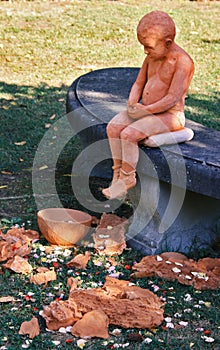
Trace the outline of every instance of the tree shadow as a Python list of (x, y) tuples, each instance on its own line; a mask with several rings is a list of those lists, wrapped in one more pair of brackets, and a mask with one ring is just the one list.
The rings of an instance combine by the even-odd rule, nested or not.
[(189, 94), (186, 100), (186, 117), (201, 124), (216, 130), (220, 130), (220, 92), (214, 91), (208, 95), (200, 94)]
[[(48, 130), (55, 128), (56, 121), (61, 117), (66, 114), (66, 98), (68, 86), (63, 85), (59, 87), (51, 86), (43, 83), (38, 86), (9, 84), (0, 81), (0, 103), (1, 113), (0, 117), (1, 125), (0, 150), (0, 219), (3, 217), (9, 217), (20, 216), (26, 219), (30, 217), (36, 222), (36, 207), (32, 191), (32, 169), (34, 158), (40, 142), (43, 137)], [(79, 149), (79, 141), (71, 140), (67, 146), (63, 148), (57, 167), (57, 191), (63, 191), (67, 207), (71, 196), (74, 197), (71, 190), (71, 179), (67, 177), (63, 177), (63, 174), (71, 169), (71, 164)]]
[(42, 83), (38, 86), (8, 84), (4, 82), (0, 82), (0, 93), (2, 97), (0, 101), (1, 113), (1, 136), (0, 143), (1, 153), (0, 164), (1, 168), (7, 171), (18, 172), (25, 168), (31, 167), (32, 165), (34, 154), (40, 141), (50, 124), (52, 125), (61, 115), (65, 113), (65, 103), (67, 88), (66, 86), (56, 87), (52, 87)]

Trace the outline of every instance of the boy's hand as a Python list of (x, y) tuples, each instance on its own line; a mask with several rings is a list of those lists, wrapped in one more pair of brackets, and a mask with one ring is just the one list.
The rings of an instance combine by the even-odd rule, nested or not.
[(133, 105), (128, 105), (127, 110), (129, 117), (133, 119), (139, 119), (146, 116), (150, 114), (151, 113), (147, 112), (146, 107), (139, 103), (137, 103)]

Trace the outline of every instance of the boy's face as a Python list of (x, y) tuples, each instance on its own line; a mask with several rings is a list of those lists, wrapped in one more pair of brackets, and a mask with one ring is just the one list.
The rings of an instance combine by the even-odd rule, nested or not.
[(164, 58), (167, 54), (169, 50), (170, 44), (173, 42), (169, 39), (165, 39), (160, 37), (162, 36), (156, 33), (144, 33), (139, 32), (137, 36), (139, 41), (144, 47), (144, 51), (145, 53), (150, 59), (155, 61)]

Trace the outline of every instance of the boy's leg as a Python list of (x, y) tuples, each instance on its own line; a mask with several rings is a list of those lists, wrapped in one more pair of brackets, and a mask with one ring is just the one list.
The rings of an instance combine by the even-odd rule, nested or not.
[(119, 189), (126, 188), (123, 183), (119, 184), (117, 183), (121, 173), (122, 159), (122, 150), (121, 137), (121, 133), (129, 124), (133, 122), (133, 120), (128, 116), (127, 111), (125, 111), (116, 115), (108, 124), (106, 130), (111, 151), (113, 163), (113, 175), (111, 187), (103, 189), (102, 192), (107, 198), (115, 198), (117, 197), (110, 195), (110, 191), (113, 185), (118, 184), (117, 188), (116, 193), (117, 191), (117, 194)]
[(132, 120), (128, 115), (126, 111), (125, 111), (116, 115), (108, 124), (106, 130), (109, 142), (109, 144), (111, 151), (113, 163), (113, 177), (112, 181), (114, 182), (115, 181), (119, 178), (120, 170), (122, 162), (122, 152), (120, 134), (121, 136), (121, 131), (129, 125), (132, 121)]
[(167, 112), (162, 114), (158, 115), (147, 116), (135, 121), (122, 130), (120, 137), (121, 137), (122, 159), (122, 170), (128, 173), (136, 170), (136, 166), (138, 161), (139, 155), (138, 143), (142, 140), (153, 135), (160, 134), (182, 129), (184, 126), (181, 119), (174, 115)]
[[(111, 186), (101, 191), (107, 198), (112, 199), (121, 197), (126, 194), (128, 190), (136, 185), (136, 167), (138, 160), (139, 156), (138, 141), (141, 139), (146, 138), (146, 135), (141, 132), (135, 128), (132, 128), (132, 126), (135, 122), (122, 129), (120, 135), (120, 139), (121, 155), (122, 161), (118, 180), (112, 182)], [(110, 142), (113, 144), (114, 139), (109, 138)]]
[(162, 115), (158, 116), (147, 116), (135, 121), (127, 126), (126, 128), (121, 129), (121, 135), (120, 133), (121, 143), (121, 151), (122, 163), (119, 181), (113, 184), (108, 188), (103, 190), (103, 193), (106, 197), (111, 199), (120, 197), (125, 194), (128, 190), (136, 185), (136, 179), (135, 175), (137, 162), (138, 162), (139, 154), (138, 143), (143, 139), (152, 135), (159, 134), (170, 131), (178, 130), (183, 127), (179, 119), (172, 114), (167, 112)]
[(150, 137), (150, 136), (179, 130), (183, 128), (184, 126), (185, 121), (185, 117), (183, 113), (177, 112), (176, 115), (172, 113), (168, 112), (165, 112), (160, 114), (154, 115), (150, 115), (142, 118), (135, 121), (134, 122), (130, 127), (134, 128), (138, 131), (141, 132), (147, 136), (145, 137)]

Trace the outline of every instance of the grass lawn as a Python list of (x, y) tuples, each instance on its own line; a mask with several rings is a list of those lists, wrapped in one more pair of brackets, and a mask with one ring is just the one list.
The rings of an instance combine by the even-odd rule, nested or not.
[[(17, 223), (37, 230), (36, 215), (36, 207), (32, 192), (31, 180), (33, 159), (39, 143), (45, 133), (61, 116), (65, 115), (65, 103), (68, 86), (79, 76), (93, 70), (108, 67), (139, 67), (144, 59), (143, 49), (137, 41), (135, 31), (138, 21), (145, 13), (156, 9), (168, 12), (175, 21), (177, 28), (176, 42), (191, 55), (195, 63), (195, 73), (186, 102), (186, 117), (220, 131), (219, 78), (219, 49), (220, 39), (218, 29), (220, 13), (220, 1), (194, 1), (172, 0), (146, 1), (124, 0), (118, 1), (90, 0), (92, 1), (0, 1), (0, 120), (1, 124), (0, 151), (0, 218), (2, 227)], [(144, 338), (150, 338), (151, 342), (140, 343), (128, 341), (128, 335), (140, 330), (125, 330), (117, 337), (112, 336), (106, 343), (102, 340), (91, 340), (85, 344), (84, 349), (112, 349), (117, 348), (138, 349), (184, 349), (220, 349), (220, 291), (196, 291), (191, 287), (186, 287), (159, 279), (146, 278), (135, 282), (140, 286), (152, 289), (152, 284), (159, 286), (158, 295), (166, 298), (165, 317), (170, 317), (176, 328), (168, 328), (165, 323), (153, 331), (143, 330), (139, 331)], [(28, 344), (28, 337), (18, 335), (20, 324), (35, 315), (39, 318), (39, 310), (62, 293), (66, 298), (68, 291), (66, 285), (68, 273), (62, 253), (56, 258), (59, 264), (58, 281), (50, 283), (45, 288), (31, 284), (26, 276), (16, 274), (0, 269), (1, 292), (0, 296), (10, 295), (22, 300), (17, 304), (0, 304), (0, 350), (29, 348), (34, 349), (78, 349), (76, 339), (68, 334), (46, 332), (42, 321), (42, 333)], [(60, 156), (56, 173), (57, 191), (64, 206), (75, 208), (80, 207), (72, 192), (70, 176), (73, 161), (80, 150), (79, 140), (75, 139), (67, 143)], [(93, 258), (86, 272), (82, 270), (78, 275), (83, 287), (91, 287), (91, 275), (94, 283), (103, 282), (108, 272), (105, 261), (99, 269), (92, 261), (98, 258), (92, 250)], [(127, 251), (118, 258), (121, 278), (129, 279), (130, 271), (124, 267), (141, 258), (137, 252)], [(49, 257), (45, 263), (40, 252), (45, 242), (42, 238), (31, 258), (32, 265), (53, 266)], [(187, 326), (179, 326), (180, 321), (188, 322)], [(130, 209), (126, 205), (120, 209), (124, 212)], [(220, 256), (218, 252), (212, 252), (213, 256)], [(99, 278), (95, 277), (98, 268)], [(70, 337), (72, 342), (66, 342)]]

